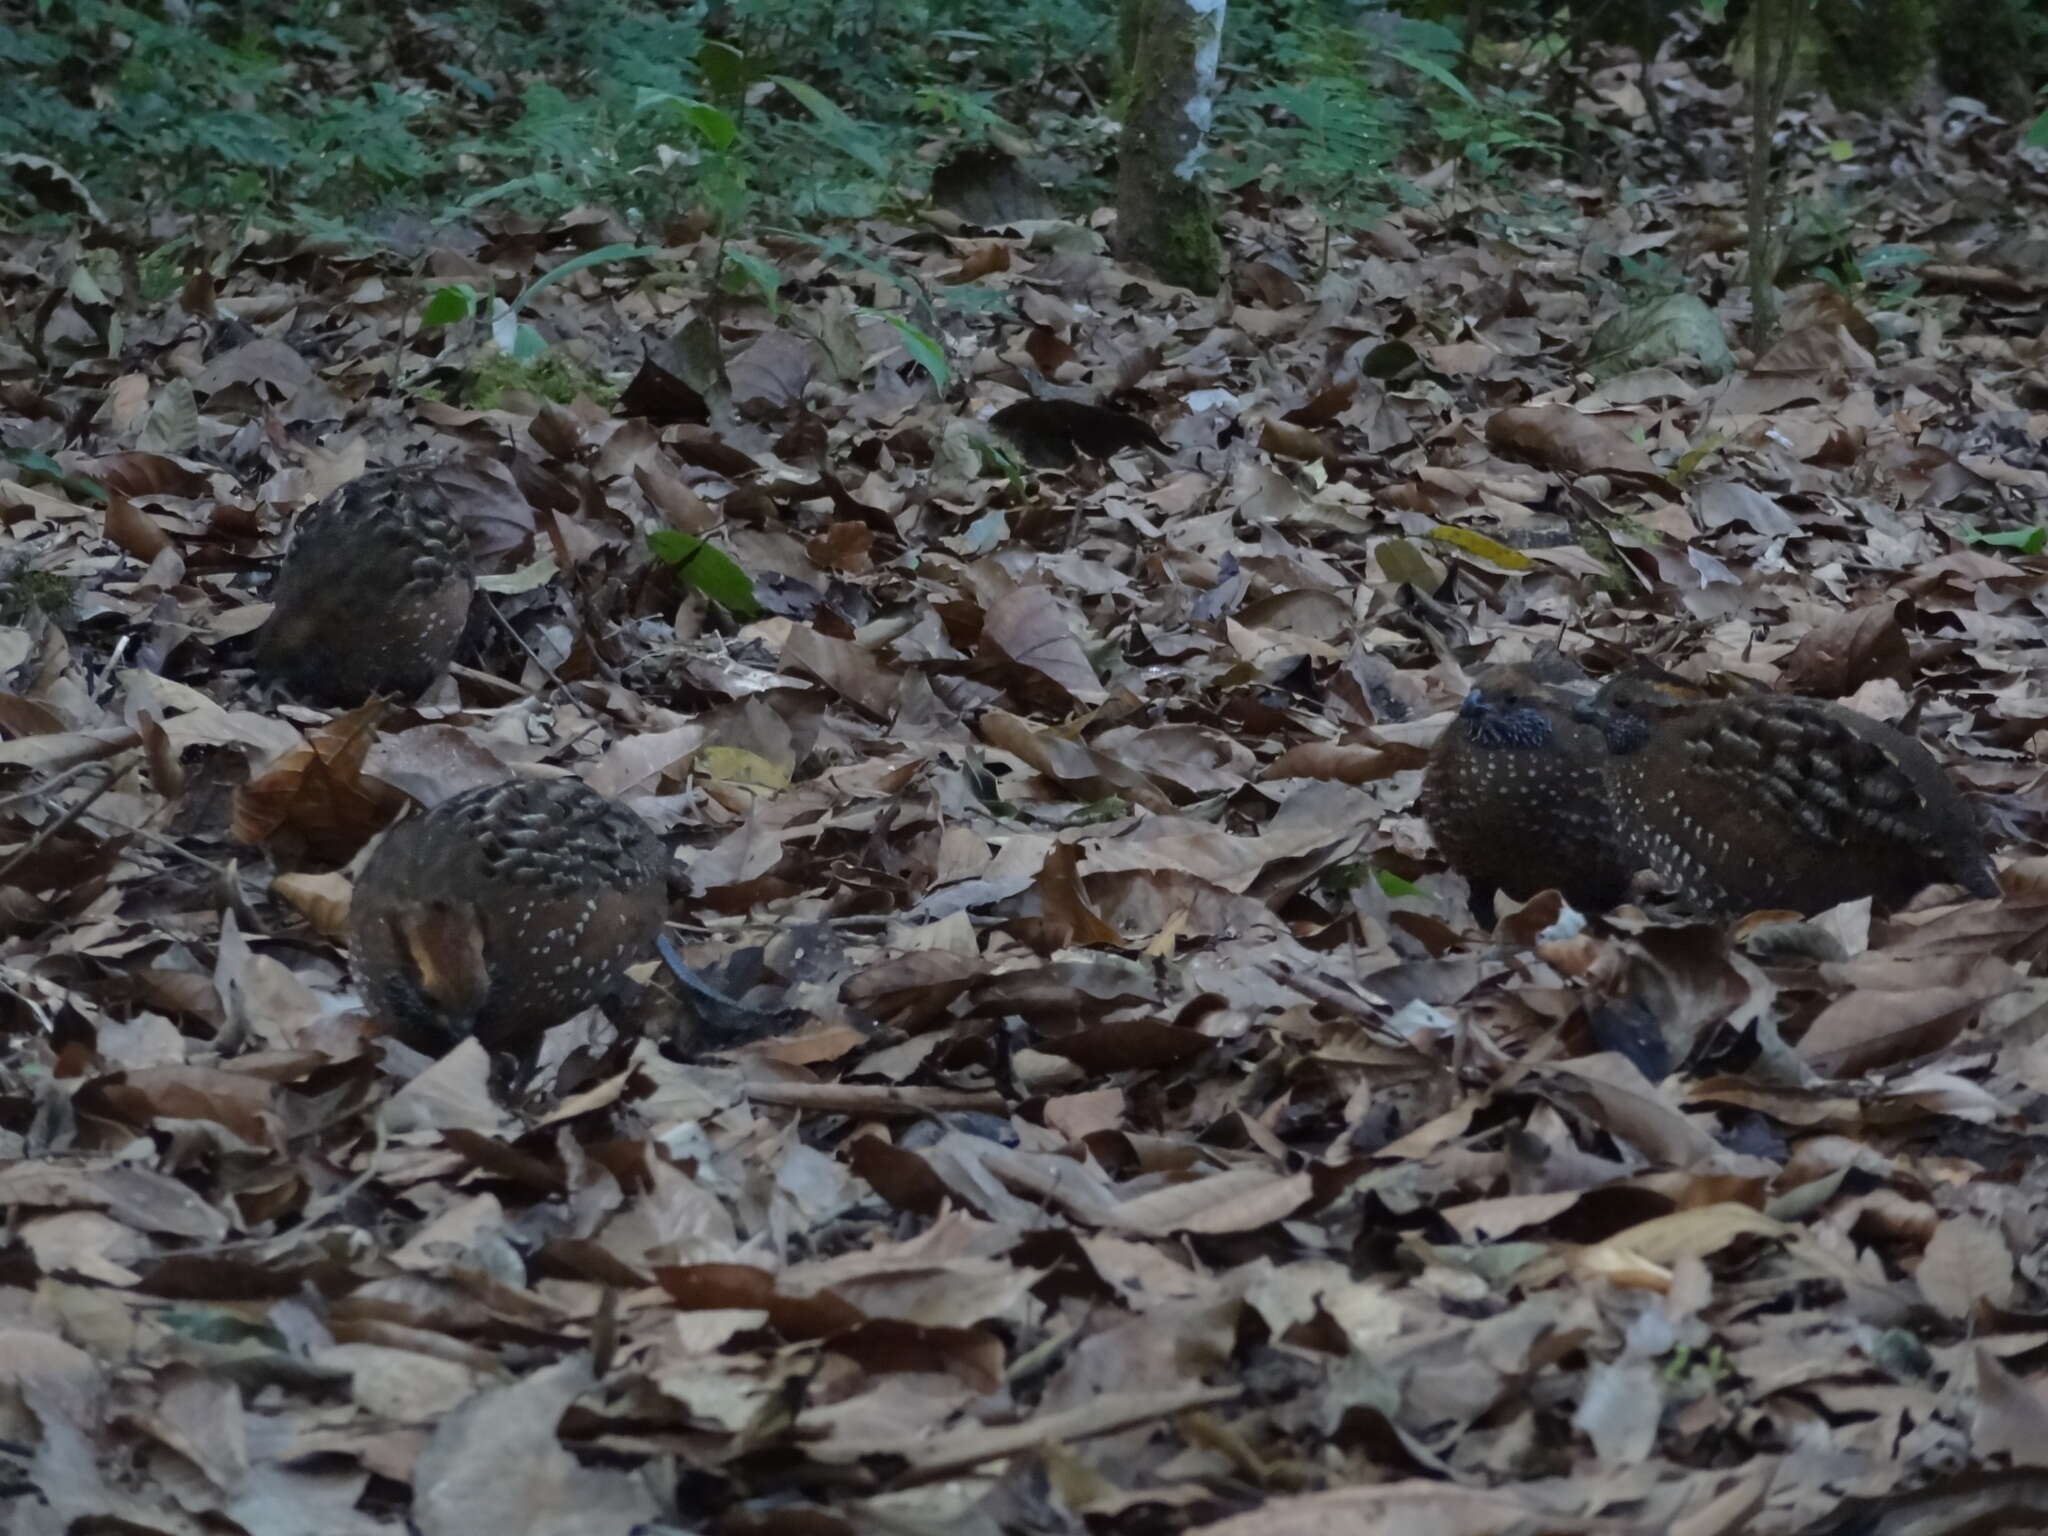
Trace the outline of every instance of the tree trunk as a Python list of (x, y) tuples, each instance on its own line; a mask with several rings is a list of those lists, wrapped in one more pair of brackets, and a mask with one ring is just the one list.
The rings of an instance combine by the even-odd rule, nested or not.
[(1781, 200), (1781, 174), (1774, 165), (1772, 151), (1775, 127), (1784, 106), (1810, 0), (1758, 0), (1751, 10), (1751, 74), (1749, 85), (1751, 132), (1747, 193), (1749, 286), (1751, 299), (1750, 344), (1759, 354), (1771, 343), (1777, 328), (1776, 272), (1783, 248), (1778, 226)]
[(1118, 36), (1126, 61), (1125, 106), (1119, 152), (1117, 243), (1122, 257), (1148, 265), (1163, 280), (1203, 294), (1215, 293), (1221, 282), (1224, 252), (1214, 226), (1212, 202), (1201, 176), (1205, 137), (1213, 111), (1216, 73), (1227, 0), (1124, 0)]

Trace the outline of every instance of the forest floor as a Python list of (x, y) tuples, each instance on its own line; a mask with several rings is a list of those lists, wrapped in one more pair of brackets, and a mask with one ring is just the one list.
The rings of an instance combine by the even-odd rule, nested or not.
[[(1119, 267), (1094, 221), (849, 226), (858, 266), (794, 241), (736, 241), (781, 286), (706, 311), (710, 237), (570, 273), (530, 305), (550, 356), (605, 382), (564, 402), (462, 393), (483, 339), (418, 321), (434, 287), (511, 295), (571, 257), (635, 238), (604, 215), (448, 229), (383, 258), (252, 238), (153, 303), (130, 283), (137, 230), (0, 247), (0, 524), (0, 1158), (0, 1502), (10, 1532), (374, 1533), (1361, 1533), (1942, 1531), (2048, 1509), (2048, 854), (2048, 511), (2048, 159), (1967, 105), (1876, 118), (1788, 113), (1792, 207), (1832, 234), (1788, 287), (1781, 337), (1717, 382), (1674, 364), (1594, 380), (1589, 339), (1658, 273), (1742, 330), (1741, 93), (1670, 70), (1671, 140), (1647, 132), (1633, 70), (1595, 79), (1616, 146), (1597, 173), (1476, 186), (1451, 163), (1420, 179), (1433, 199), (1328, 247), (1314, 215), (1245, 198), (1227, 211), (1231, 290), (1207, 301)], [(1635, 657), (1916, 719), (1991, 828), (2003, 899), (1714, 926), (1561, 912), (1553, 893), (1481, 932), (1415, 811), (1421, 763), (1476, 668), (1556, 640), (1597, 674)], [(644, 1034), (585, 1018), (556, 1033), (530, 1095), (508, 1094), (472, 1042), (433, 1062), (389, 1047), (357, 1005), (340, 937), (361, 852), (405, 803), (536, 770), (572, 773), (648, 817), (679, 859), (671, 935), (745, 1009), (679, 1021), (652, 955)], [(242, 656), (293, 513), (374, 465), (440, 460), (499, 613), (423, 700), (329, 717), (263, 693)], [(648, 553), (652, 530), (706, 539), (751, 580), (715, 604)], [(946, 343), (944, 389), (881, 310)], [(989, 415), (1003, 418), (1029, 464), (988, 450)], [(1603, 1050), (1618, 1012), (1650, 1036)]]

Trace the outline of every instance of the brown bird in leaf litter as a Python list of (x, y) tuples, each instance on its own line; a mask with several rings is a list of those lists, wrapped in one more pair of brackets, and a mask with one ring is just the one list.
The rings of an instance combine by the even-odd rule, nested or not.
[(1704, 915), (1731, 915), (1775, 907), (1811, 913), (1867, 896), (1880, 908), (1899, 907), (1932, 883), (1952, 884), (1979, 898), (2000, 892), (1977, 816), (1923, 745), (1892, 727), (1835, 703), (1767, 693), (1712, 699), (1674, 680), (1620, 673), (1574, 710), (1578, 722), (1599, 729), (1609, 745), (1605, 771), (1611, 815), (1624, 862), (1644, 868), (1674, 905)]
[(272, 589), (273, 611), (255, 638), (256, 668), (308, 702), (353, 707), (374, 694), (410, 698), (422, 692), (447, 670), (462, 635), (475, 584), (469, 544), (439, 488), (422, 469), (401, 469), (368, 473), (301, 516)]
[(1604, 778), (1610, 750), (1601, 729), (1573, 714), (1582, 698), (1561, 685), (1576, 669), (1555, 654), (1527, 663), (1500, 664), (1483, 669), (1433, 750), (1424, 774), (1420, 808), (1445, 859), (1470, 883), (1475, 914), (1490, 927), (1496, 889), (1520, 899), (1554, 887), (1581, 910), (1599, 910), (1626, 900), (1632, 869), (1621, 859)]
[(371, 855), (356, 886), (350, 913), (352, 965), (371, 1008), (410, 1034), (443, 1045), (471, 1033), (492, 1049), (530, 1049), (544, 1031), (617, 993), (629, 964), (649, 954), (666, 916), (666, 854), (640, 816), (603, 798), (578, 781), (517, 779), (461, 793), (394, 826)]

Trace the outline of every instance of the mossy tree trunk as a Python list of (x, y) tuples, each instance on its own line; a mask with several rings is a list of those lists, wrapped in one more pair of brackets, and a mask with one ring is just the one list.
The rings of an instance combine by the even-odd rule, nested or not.
[(1206, 134), (1212, 117), (1226, 0), (1124, 0), (1118, 33), (1126, 68), (1123, 121), (1119, 153), (1117, 240), (1121, 256), (1148, 265), (1162, 280), (1205, 294), (1215, 293), (1222, 279), (1223, 250), (1215, 229), (1212, 201), (1201, 177)]

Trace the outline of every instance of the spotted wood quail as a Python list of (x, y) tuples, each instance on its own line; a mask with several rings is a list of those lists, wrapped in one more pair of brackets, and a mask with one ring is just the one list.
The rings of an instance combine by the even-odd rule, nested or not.
[(438, 487), (419, 469), (373, 471), (301, 516), (272, 591), (274, 610), (256, 637), (254, 659), (259, 671), (281, 682), (295, 696), (321, 705), (353, 706), (376, 694), (411, 698), (426, 689), (447, 669), (462, 634), (475, 583), (469, 545)]
[(1766, 693), (1714, 700), (1670, 680), (1621, 673), (1574, 709), (1577, 720), (1601, 730), (1610, 748), (1605, 770), (1612, 817), (1625, 862), (1645, 868), (1676, 906), (1704, 914), (1735, 914), (1778, 906), (1810, 913), (1869, 895), (1881, 909), (1901, 905), (1931, 883), (1951, 883), (1980, 898), (1999, 891), (1978, 820), (1926, 748), (1900, 731), (1835, 703)]
[(1425, 770), (1420, 809), (1444, 858), (1471, 884), (1474, 910), (1489, 925), (1496, 889), (1520, 899), (1556, 887), (1574, 906), (1595, 911), (1625, 899), (1631, 869), (1622, 862), (1608, 807), (1605, 774), (1610, 749), (1598, 725), (1574, 717), (1579, 698), (1556, 681), (1558, 670), (1540, 663), (1495, 665), (1478, 674), (1455, 719), (1438, 740)]
[(352, 964), (367, 1002), (404, 1034), (440, 1045), (472, 1032), (492, 1049), (531, 1047), (542, 1032), (617, 992), (629, 964), (649, 953), (666, 915), (665, 852), (644, 820), (575, 781), (517, 779), (465, 792), (394, 826), (372, 853), (356, 886), (350, 913)]

